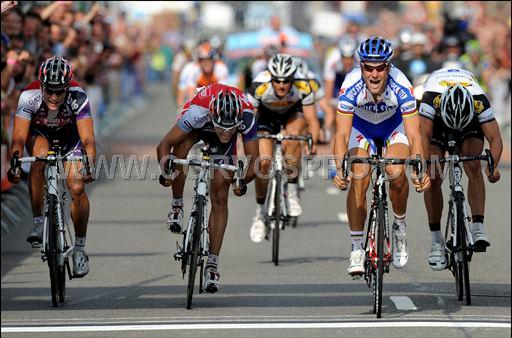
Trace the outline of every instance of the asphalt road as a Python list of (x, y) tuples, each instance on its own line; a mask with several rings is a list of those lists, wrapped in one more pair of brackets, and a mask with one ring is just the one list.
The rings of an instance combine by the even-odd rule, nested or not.
[[(185, 310), (186, 280), (182, 279), (178, 264), (172, 257), (179, 237), (166, 230), (164, 222), (170, 202), (170, 191), (160, 186), (152, 175), (157, 172), (155, 153), (156, 144), (173, 123), (175, 116), (166, 87), (155, 92), (150, 106), (131, 122), (113, 134), (102, 146), (108, 153), (109, 162), (113, 154), (137, 155), (138, 160), (148, 155), (148, 168), (146, 177), (132, 173), (131, 177), (123, 176), (119, 164), (113, 179), (102, 178), (87, 188), (91, 203), (91, 212), (87, 241), (91, 270), (88, 276), (68, 282), (66, 304), (62, 307), (52, 308), (47, 265), (41, 261), (39, 252), (23, 241), (31, 226), (28, 222), (2, 240), (1, 303), (2, 337), (311, 337), (368, 336), (391, 337), (511, 337), (511, 255), (510, 169), (502, 168), (502, 180), (496, 185), (487, 184), (486, 224), (492, 245), (486, 253), (475, 254), (471, 263), (471, 281), (473, 303), (470, 307), (456, 299), (453, 277), (449, 271), (433, 272), (427, 263), (430, 239), (422, 196), (410, 191), (407, 218), (410, 260), (403, 270), (392, 269), (385, 276), (383, 318), (378, 320), (371, 312), (372, 300), (371, 291), (362, 280), (352, 281), (346, 272), (350, 251), (348, 227), (344, 219), (346, 192), (335, 192), (330, 182), (317, 173), (307, 183), (302, 202), (303, 212), (297, 228), (288, 228), (282, 233), (280, 266), (271, 263), (271, 242), (255, 243), (250, 242), (249, 229), (255, 208), (254, 185), (250, 185), (247, 196), (240, 199), (231, 194), (229, 222), (220, 258), (222, 288), (218, 294), (195, 294), (192, 310)], [(192, 182), (188, 180), (185, 199), (187, 211), (191, 204)]]

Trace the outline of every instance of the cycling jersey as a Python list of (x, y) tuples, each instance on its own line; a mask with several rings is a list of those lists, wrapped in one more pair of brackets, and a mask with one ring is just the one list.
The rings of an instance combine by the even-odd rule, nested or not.
[(209, 84), (216, 83), (226, 83), (229, 75), (227, 66), (223, 62), (219, 61), (215, 61), (213, 73), (208, 75), (203, 73), (199, 64), (199, 63), (195, 62), (190, 62), (185, 65), (181, 72), (178, 87), (181, 90), (185, 90), (188, 88), (193, 87), (193, 88), (205, 86)]
[(360, 131), (369, 139), (377, 139), (386, 140), (389, 136), (402, 122), (403, 118), (417, 115), (416, 100), (413, 93), (413, 88), (409, 81), (402, 72), (392, 65), (387, 80), (385, 89), (376, 102), (373, 96), (367, 87), (362, 76), (360, 67), (356, 68), (348, 74), (339, 91), (339, 101), (337, 113), (346, 116), (353, 117), (353, 127)]
[(81, 147), (76, 121), (87, 118), (92, 118), (90, 110), (89, 100), (85, 92), (76, 81), (71, 81), (66, 97), (65, 102), (60, 106), (58, 111), (50, 111), (44, 102), (42, 96), (42, 89), (39, 80), (36, 80), (23, 89), (20, 96), (17, 109), (16, 116), (30, 120), (30, 133), (32, 137), (39, 135), (43, 136), (50, 141), (54, 139), (59, 139), (61, 147), (66, 151)]
[(325, 97), (325, 92), (321, 84), (316, 75), (316, 74), (309, 70), (305, 77), (305, 80), (307, 80), (310, 87), (314, 94), (314, 100), (315, 102), (319, 102), (321, 100)]
[[(237, 132), (242, 134), (244, 142), (252, 141), (257, 139), (255, 118), (252, 106), (243, 92), (236, 88), (220, 84), (211, 84), (203, 88), (190, 100), (185, 104), (182, 110), (178, 115), (177, 122), (179, 127), (186, 132), (196, 131), (207, 132), (214, 132), (213, 125), (209, 110), (209, 105), (212, 97), (216, 96), (220, 90), (230, 90), (234, 91), (242, 98), (243, 112), (243, 116), (242, 121), (238, 128)], [(236, 140), (236, 134), (232, 137)]]
[(276, 95), (271, 82), (271, 75), (269, 71), (263, 71), (256, 76), (249, 90), (248, 97), (253, 106), (257, 108), (261, 105), (269, 110), (278, 114), (286, 114), (295, 104), (300, 103), (305, 106), (314, 104), (314, 94), (307, 80), (304, 80), (305, 76), (297, 72), (295, 74), (295, 78), (288, 94), (281, 98)]
[(440, 105), (442, 93), (450, 86), (458, 83), (464, 86), (473, 95), (475, 112), (477, 120), (481, 124), (491, 121), (495, 119), (489, 100), (480, 86), (477, 80), (471, 72), (461, 69), (443, 68), (434, 72), (429, 76), (424, 85), (424, 92), (420, 106), (420, 115), (435, 121), (436, 116), (440, 116)]
[(324, 81), (332, 80), (334, 83), (332, 95), (332, 98), (336, 99), (339, 89), (342, 85), (348, 72), (343, 66), (343, 64), (341, 61), (341, 54), (340, 49), (336, 48), (329, 54), (325, 62), (324, 67), (323, 77)]

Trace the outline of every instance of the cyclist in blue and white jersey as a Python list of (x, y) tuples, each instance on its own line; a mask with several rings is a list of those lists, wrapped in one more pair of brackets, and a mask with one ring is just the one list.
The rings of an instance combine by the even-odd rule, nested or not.
[[(385, 157), (404, 158), (418, 154), (423, 155), (420, 133), (420, 121), (411, 85), (403, 73), (390, 63), (393, 52), (391, 44), (383, 37), (371, 37), (360, 43), (357, 51), (361, 65), (347, 75), (339, 92), (339, 102), (337, 114), (334, 152), (337, 157), (344, 156), (347, 151), (353, 156), (367, 157), (376, 153), (376, 145), (381, 144), (385, 147), (384, 152)], [(366, 217), (366, 194), (370, 181), (367, 165), (355, 164), (352, 169), (354, 176), (347, 198), (347, 210), (352, 242), (352, 250), (348, 272), (353, 277), (364, 273), (364, 262), (365, 254), (362, 247), (364, 225)], [(392, 179), (390, 183), (390, 197), (394, 213), (392, 240), (393, 264), (395, 268), (403, 268), (408, 260), (405, 217), (409, 188), (404, 165), (387, 166), (386, 170)], [(412, 181), (416, 189), (422, 192), (430, 186), (429, 176), (424, 175), (419, 181), (414, 174)], [(339, 188), (344, 189), (348, 187), (349, 179), (345, 180), (339, 172), (332, 182)]]

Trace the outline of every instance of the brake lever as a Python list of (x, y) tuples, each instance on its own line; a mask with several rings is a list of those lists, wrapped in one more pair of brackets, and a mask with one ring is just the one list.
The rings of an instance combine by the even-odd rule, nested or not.
[(19, 151), (17, 149), (14, 153), (12, 158), (11, 159), (11, 167), (13, 170), (19, 167), (20, 167), (19, 155)]

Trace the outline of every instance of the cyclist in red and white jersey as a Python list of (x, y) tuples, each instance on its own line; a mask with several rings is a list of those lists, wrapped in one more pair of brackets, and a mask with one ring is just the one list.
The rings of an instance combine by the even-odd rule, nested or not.
[[(179, 158), (185, 158), (194, 144), (202, 140), (210, 145), (210, 157), (216, 163), (234, 163), (233, 158), (236, 154), (237, 135), (241, 133), (245, 155), (249, 159), (248, 170), (242, 186), (233, 192), (239, 197), (246, 193), (246, 182), (250, 182), (255, 177), (254, 162), (259, 155), (257, 135), (257, 126), (252, 106), (243, 92), (236, 88), (220, 84), (211, 84), (199, 89), (196, 95), (189, 101), (185, 105), (178, 115), (177, 122), (164, 137), (156, 149), (161, 168), (166, 172), (168, 163), (165, 159), (170, 153)], [(218, 259), (227, 223), (228, 211), (228, 198), (232, 175), (227, 180), (222, 172), (216, 170), (210, 186), (211, 210), (209, 226), (210, 244), (210, 251), (205, 270), (205, 289), (209, 292), (216, 292), (220, 286), (219, 279)], [(186, 176), (180, 171), (177, 177), (173, 179), (166, 179), (162, 177), (161, 183), (165, 186), (172, 185), (173, 200), (167, 223), (169, 230), (175, 233), (180, 233), (182, 229), (183, 217), (183, 193)]]
[[(10, 151), (10, 159), (17, 153), (21, 155), (25, 146), (30, 156), (46, 156), (51, 146), (53, 140), (58, 140), (61, 147), (63, 155), (78, 152), (83, 148), (94, 161), (96, 151), (93, 124), (88, 97), (84, 91), (77, 82), (73, 80), (73, 72), (69, 63), (66, 59), (55, 56), (44, 61), (40, 66), (38, 79), (27, 86), (21, 93), (15, 118)], [(82, 174), (82, 163), (69, 162), (66, 169), (69, 174), (67, 178), (67, 184), (71, 197), (71, 216), (75, 231), (75, 242), (73, 254), (73, 271), (74, 277), (84, 277), (89, 271), (88, 257), (85, 251), (86, 234), (89, 215), (89, 201), (83, 185), (92, 181), (91, 173)], [(44, 212), (43, 208), (44, 184), (44, 163), (37, 162), (32, 164), (29, 176), (29, 186), (34, 222), (34, 228), (27, 237), (27, 242), (41, 244), (43, 240)], [(17, 168), (11, 168), (8, 173), (9, 182), (18, 183), (21, 178), (21, 170)]]

